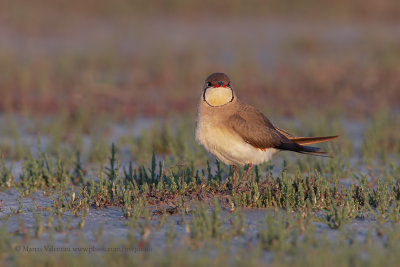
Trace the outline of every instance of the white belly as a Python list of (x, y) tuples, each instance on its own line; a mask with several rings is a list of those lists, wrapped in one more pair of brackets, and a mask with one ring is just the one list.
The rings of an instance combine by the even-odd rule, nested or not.
[(259, 164), (270, 160), (273, 154), (277, 152), (277, 149), (266, 149), (265, 151), (258, 149), (247, 143), (238, 135), (225, 129), (218, 127), (209, 127), (199, 124), (196, 130), (196, 139), (201, 144), (211, 153), (215, 155), (219, 160), (229, 165), (243, 165), (251, 163), (255, 164)]

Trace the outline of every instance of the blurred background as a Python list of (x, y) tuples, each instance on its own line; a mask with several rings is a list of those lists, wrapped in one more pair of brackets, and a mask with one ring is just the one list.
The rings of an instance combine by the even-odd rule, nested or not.
[[(400, 0), (135, 0), (0, 0), (0, 233), (0, 259), (21, 266), (41, 263), (33, 253), (18, 253), (17, 249), (41, 240), (56, 240), (62, 248), (70, 239), (80, 241), (91, 235), (97, 243), (103, 232), (109, 236), (126, 238), (126, 245), (141, 247), (149, 236), (155, 250), (151, 257), (135, 251), (135, 262), (144, 262), (155, 257), (182, 265), (183, 259), (192, 258), (201, 263), (213, 258), (218, 263), (256, 263), (255, 258), (262, 257), (261, 265), (276, 259), (282, 266), (313, 263), (336, 266), (341, 262), (359, 266), (371, 259), (372, 264), (384, 259), (389, 263), (398, 262), (399, 241), (400, 179)], [(299, 136), (341, 135), (338, 139), (320, 145), (331, 156), (324, 158), (281, 152), (269, 162), (256, 166), (253, 171), (257, 183), (251, 182), (250, 189), (238, 194), (226, 187), (225, 178), (232, 177), (232, 168), (220, 163), (196, 142), (194, 136), (196, 108), (206, 76), (214, 72), (227, 72), (240, 99), (264, 112), (275, 125)], [(219, 197), (224, 212), (236, 212), (231, 215), (223, 215), (224, 225), (219, 222), (219, 208), (208, 217), (206, 209), (188, 210), (186, 205), (198, 201), (209, 205), (214, 197)], [(86, 263), (85, 258), (51, 253), (46, 265), (67, 263), (74, 259)], [(126, 259), (123, 254), (103, 254), (115, 266)], [(274, 216), (265, 217), (265, 229), (261, 230), (260, 217), (271, 212), (253, 207), (274, 207)], [(175, 217), (166, 224), (167, 207)], [(241, 212), (240, 206), (248, 207), (245, 222)], [(239, 177), (244, 177), (246, 168), (239, 168)], [(107, 243), (114, 244), (114, 240), (103, 235)], [(177, 249), (182, 245), (189, 248), (181, 253)], [(278, 209), (289, 216), (279, 218)], [(214, 239), (217, 250), (207, 243)], [(326, 232), (341, 227), (341, 232)], [(205, 256), (195, 248), (204, 248)], [(363, 263), (356, 264), (358, 254)], [(97, 252), (96, 263), (102, 260)], [(227, 248), (222, 242), (233, 243)], [(259, 239), (261, 246), (253, 246)], [(122, 215), (132, 218), (124, 221)]]
[(168, 0), (153, 1), (99, 0), (68, 1), (64, 0), (1, 0), (0, 8), (0, 112), (33, 116), (45, 116), (66, 113), (70, 118), (107, 116), (116, 119), (131, 119), (139, 117), (162, 117), (180, 114), (195, 115), (197, 102), (205, 77), (213, 72), (226, 72), (232, 79), (232, 84), (242, 99), (273, 116), (295, 117), (307, 113), (322, 113), (326, 116), (340, 116), (348, 118), (368, 117), (379, 110), (400, 111), (400, 2), (395, 0), (320, 1), (316, 0), (282, 1), (240, 0), (202, 1)]

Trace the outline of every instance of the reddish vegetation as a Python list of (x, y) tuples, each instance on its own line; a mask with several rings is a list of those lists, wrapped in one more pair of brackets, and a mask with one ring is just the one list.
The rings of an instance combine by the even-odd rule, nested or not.
[[(325, 112), (344, 113), (355, 116), (365, 114), (371, 114), (384, 107), (398, 109), (400, 96), (400, 69), (358, 68), (351, 66), (317, 66), (304, 69), (294, 67), (280, 68), (270, 74), (271, 79), (262, 82), (253, 80), (245, 82), (244, 77), (236, 75), (231, 77), (235, 88), (242, 99), (251, 103), (264, 110), (290, 116), (300, 112), (317, 112), (322, 108)], [(67, 111), (72, 114), (79, 112), (88, 112), (92, 114), (114, 114), (118, 116), (132, 116), (140, 114), (147, 116), (160, 116), (170, 113), (195, 113), (197, 99), (200, 94), (204, 76), (198, 75), (196, 84), (191, 80), (182, 80), (178, 81), (179, 77), (169, 77), (163, 73), (154, 75), (139, 85), (134, 82), (104, 85), (97, 83), (88, 84), (78, 76), (68, 81), (68, 85), (64, 84), (55, 77), (45, 89), (40, 88), (40, 80), (36, 79), (36, 70), (32, 69), (32, 79), (28, 85), (20, 86), (19, 75), (14, 73), (15, 78), (8, 81), (0, 80), (0, 90), (2, 97), (0, 101), (0, 111), (25, 112), (39, 114), (48, 114)], [(133, 71), (131, 76), (138, 77)]]
[[(188, 5), (179, 0), (153, 4), (148, 1), (108, 1), (29, 1), (19, 2), (6, 0), (0, 12), (0, 112), (15, 112), (41, 114), (64, 112), (76, 115), (82, 112), (97, 116), (103, 114), (129, 117), (137, 115), (162, 116), (171, 113), (194, 113), (205, 77), (213, 72), (220, 71), (228, 73), (232, 80), (232, 84), (241, 98), (264, 111), (290, 116), (304, 112), (344, 113), (350, 115), (370, 114), (381, 108), (400, 109), (400, 41), (395, 14), (400, 7), (395, 1), (366, 0), (360, 4), (337, 0), (328, 10), (318, 1), (298, 1), (295, 8), (293, 1), (271, 1), (266, 9), (264, 1), (251, 0), (254, 5), (234, 3), (228, 5), (223, 1), (215, 5), (210, 14), (205, 3)], [(304, 19), (293, 14), (294, 9), (313, 15)], [(375, 19), (386, 17), (384, 23)]]

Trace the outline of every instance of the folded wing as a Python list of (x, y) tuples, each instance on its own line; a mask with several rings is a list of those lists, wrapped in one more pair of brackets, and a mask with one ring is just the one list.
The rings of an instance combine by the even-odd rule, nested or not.
[(284, 130), (274, 127), (272, 123), (260, 112), (251, 106), (243, 105), (243, 107), (234, 114), (228, 118), (228, 124), (238, 135), (242, 137), (244, 141), (256, 148), (263, 150), (270, 148), (274, 148), (282, 150), (287, 150), (305, 154), (318, 155), (326, 154), (326, 152), (319, 151), (318, 147), (305, 146), (311, 144), (325, 142), (336, 138), (339, 136), (315, 137), (295, 137)]

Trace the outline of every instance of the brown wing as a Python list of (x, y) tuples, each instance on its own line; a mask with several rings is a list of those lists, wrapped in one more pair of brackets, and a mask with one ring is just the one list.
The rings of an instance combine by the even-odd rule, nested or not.
[(289, 133), (285, 130), (277, 127), (275, 127), (278, 131), (289, 139), (294, 137), (295, 136)]
[(263, 149), (268, 148), (275, 148), (279, 146), (283, 143), (291, 142), (290, 140), (282, 134), (278, 132), (276, 128), (272, 124), (263, 114), (250, 106), (245, 105), (228, 119), (228, 125), (237, 133), (242, 137), (244, 141), (248, 143), (257, 148)]
[(333, 136), (307, 137), (300, 137), (294, 136), (286, 131), (287, 130), (280, 129), (282, 128), (275, 127), (277, 130), (291, 141), (301, 145), (307, 145), (325, 142), (335, 139), (339, 137), (338, 135)]
[(319, 143), (326, 142), (335, 139), (339, 137), (338, 135), (334, 135), (336, 136), (332, 136), (314, 137), (293, 137), (289, 138), (291, 141), (301, 145), (307, 145)]
[(263, 114), (251, 106), (243, 105), (237, 112), (229, 117), (228, 121), (228, 125), (248, 143), (254, 147), (263, 150), (270, 148), (293, 151), (301, 153), (325, 153), (323, 152), (318, 152), (319, 148), (314, 147), (304, 146), (290, 140), (293, 136), (282, 129), (276, 128), (273, 125)]

